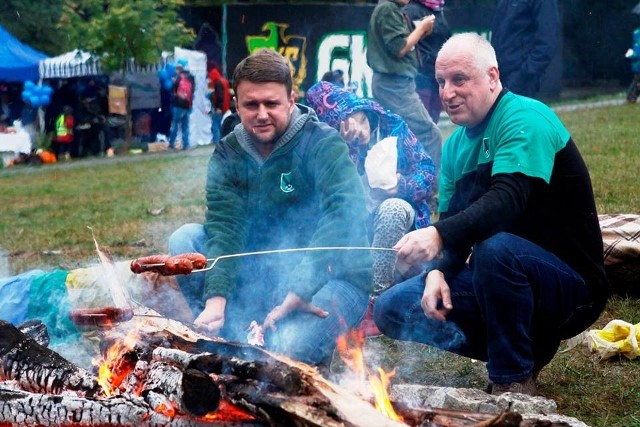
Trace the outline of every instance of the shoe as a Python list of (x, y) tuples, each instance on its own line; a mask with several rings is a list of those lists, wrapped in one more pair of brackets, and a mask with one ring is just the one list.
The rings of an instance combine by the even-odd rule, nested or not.
[(374, 301), (370, 300), (363, 320), (357, 329), (361, 331), (365, 337), (373, 337), (382, 335), (382, 334), (376, 325), (373, 319), (373, 311)]
[(507, 392), (524, 394), (531, 396), (537, 396), (537, 390), (535, 381), (532, 376), (520, 382), (516, 382), (504, 384), (492, 384), (491, 391), (491, 395), (500, 395)]

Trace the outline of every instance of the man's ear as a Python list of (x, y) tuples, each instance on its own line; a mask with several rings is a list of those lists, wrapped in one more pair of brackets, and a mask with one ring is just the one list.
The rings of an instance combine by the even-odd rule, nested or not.
[(294, 91), (292, 90), (290, 94), (289, 103), (290, 101), (290, 113), (293, 112), (293, 108), (295, 107), (296, 99), (296, 95)]
[(488, 72), (490, 83), (491, 88), (493, 89), (498, 86), (500, 76), (498, 67), (493, 66), (489, 68)]

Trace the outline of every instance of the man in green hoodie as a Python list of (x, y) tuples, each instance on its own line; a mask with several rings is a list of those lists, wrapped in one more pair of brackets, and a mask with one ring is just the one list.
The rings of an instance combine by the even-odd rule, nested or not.
[[(366, 229), (367, 215), (364, 191), (355, 167), (348, 154), (348, 147), (337, 131), (318, 120), (313, 110), (295, 102), (289, 65), (283, 56), (271, 50), (261, 50), (244, 59), (233, 72), (233, 86), (241, 124), (219, 143), (209, 162), (206, 189), (207, 210), (204, 224), (185, 224), (170, 237), (169, 248), (171, 253), (201, 252), (211, 259), (224, 255), (277, 249), (323, 247), (365, 247), (369, 245)], [(248, 329), (254, 320), (261, 326), (267, 348), (309, 363), (322, 365), (329, 362), (338, 336), (348, 328), (356, 326), (363, 318), (372, 286), (370, 253), (366, 251), (313, 250), (301, 252), (226, 258), (221, 260), (210, 271), (178, 277), (178, 282), (192, 305), (196, 324), (211, 333), (229, 340), (246, 341)]]

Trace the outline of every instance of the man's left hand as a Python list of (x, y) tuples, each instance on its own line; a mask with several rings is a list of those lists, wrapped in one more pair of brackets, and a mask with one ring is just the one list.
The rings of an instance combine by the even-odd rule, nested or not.
[(322, 318), (326, 318), (330, 314), (326, 311), (312, 304), (305, 301), (293, 292), (289, 292), (282, 304), (275, 306), (266, 317), (263, 323), (263, 330), (270, 329), (274, 331), (276, 330), (276, 323), (294, 311), (301, 311), (310, 313)]

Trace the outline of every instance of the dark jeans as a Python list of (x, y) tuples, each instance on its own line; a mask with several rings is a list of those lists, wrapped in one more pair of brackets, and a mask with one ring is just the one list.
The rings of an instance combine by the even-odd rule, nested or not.
[(636, 102), (640, 93), (640, 73), (634, 73), (634, 76), (627, 90), (627, 101), (632, 103)]
[(592, 305), (589, 292), (583, 280), (575, 271), (553, 254), (522, 238), (506, 233), (499, 233), (483, 242), (475, 245), (470, 263), (456, 276), (448, 279), (453, 306), (444, 323), (426, 317), (420, 305), (424, 289), (424, 274), (394, 286), (378, 297), (374, 311), (374, 320), (382, 333), (396, 339), (419, 342), (487, 362), (489, 377), (493, 382), (501, 384), (524, 380), (551, 360), (559, 347), (560, 340), (568, 338), (589, 327), (602, 311)]

